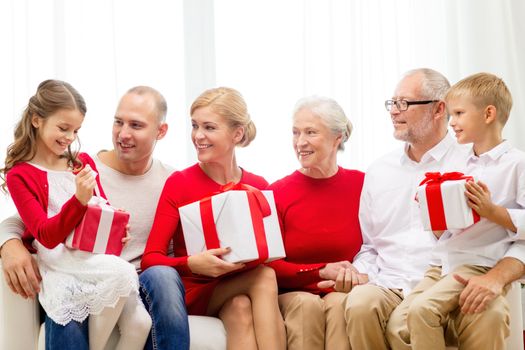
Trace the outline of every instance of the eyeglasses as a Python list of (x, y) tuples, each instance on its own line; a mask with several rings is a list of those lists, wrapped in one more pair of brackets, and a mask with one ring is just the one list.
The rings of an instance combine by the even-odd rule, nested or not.
[(406, 111), (410, 105), (422, 105), (431, 103), (436, 102), (440, 101), (438, 100), (429, 100), (413, 101), (409, 101), (401, 99), (402, 100), (386, 100), (385, 102), (385, 106), (386, 110), (390, 112), (392, 109), (394, 105), (395, 105), (399, 112), (400, 111)]

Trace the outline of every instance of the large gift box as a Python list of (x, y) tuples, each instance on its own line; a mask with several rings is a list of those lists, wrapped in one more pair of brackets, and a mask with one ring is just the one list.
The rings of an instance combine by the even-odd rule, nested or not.
[(229, 185), (218, 193), (204, 198), (198, 201), (179, 207), (179, 211), (187, 251), (190, 256), (210, 249), (224, 247), (231, 247), (231, 252), (222, 256), (223, 260), (234, 263), (241, 262), (248, 262), (256, 260), (262, 263), (285, 257), (285, 252), (273, 195), (273, 191), (262, 191), (246, 185)]
[(425, 230), (439, 231), (450, 229), (463, 229), (479, 221), (480, 217), (475, 211), (468, 206), (465, 194), (465, 183), (474, 179), (470, 176), (466, 176), (462, 173), (458, 172), (453, 172), (440, 174), (439, 172), (431, 172), (425, 174), (425, 178), (421, 183), (417, 191), (417, 196), (420, 206), (421, 216)]
[(110, 254), (119, 256), (121, 254), (123, 247), (122, 239), (126, 236), (126, 227), (129, 221), (129, 213), (115, 208), (109, 205), (105, 199), (94, 195), (88, 204), (87, 210), (81, 222), (67, 238), (64, 245), (72, 248), (95, 253)]

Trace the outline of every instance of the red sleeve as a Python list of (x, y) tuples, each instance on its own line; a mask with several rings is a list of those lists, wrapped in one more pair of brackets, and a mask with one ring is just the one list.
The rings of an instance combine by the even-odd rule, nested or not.
[(37, 240), (47, 248), (51, 249), (62, 243), (71, 232), (78, 224), (82, 218), (88, 206), (82, 205), (74, 195), (64, 204), (58, 214), (49, 218), (47, 216), (47, 204), (44, 208), (42, 190), (43, 184), (38, 184), (38, 178), (43, 178), (30, 173), (30, 170), (19, 169), (12, 168), (8, 174), (7, 179), (8, 188), (19, 213), (26, 227)]
[(141, 265), (142, 271), (154, 265), (163, 265), (175, 267), (182, 273), (191, 273), (188, 267), (188, 256), (171, 257), (167, 255), (169, 246), (178, 227), (180, 218), (175, 193), (177, 180), (174, 176), (170, 176), (167, 180), (160, 197), (151, 231), (147, 242), (144, 254), (142, 258)]
[[(83, 165), (83, 167), (87, 164), (89, 164), (92, 169), (98, 174), (98, 170), (94, 161), (87, 153), (80, 153), (78, 157), (81, 161)], [(100, 178), (99, 174), (96, 178), (97, 185), (100, 196), (107, 200), (107, 196), (106, 196), (101, 184)]]
[[(287, 289), (302, 289), (306, 287), (315, 285), (322, 280), (319, 276), (319, 269), (323, 268), (327, 263), (302, 264), (289, 262), (282, 259), (267, 264), (275, 270), (279, 287)], [(314, 287), (314, 289), (320, 290)], [(311, 287), (306, 289), (312, 289)]]

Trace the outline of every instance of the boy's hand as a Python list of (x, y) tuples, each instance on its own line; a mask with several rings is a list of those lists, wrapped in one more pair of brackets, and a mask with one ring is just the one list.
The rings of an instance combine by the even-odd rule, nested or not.
[(468, 199), (468, 203), (469, 207), (473, 209), (482, 217), (484, 217), (492, 221), (491, 219), (496, 211), (497, 207), (491, 200), (491, 196), (490, 192), (488, 188), (485, 184), (480, 181), (476, 182), (472, 181), (468, 181), (465, 185), (466, 189), (465, 193)]
[(87, 204), (93, 195), (93, 191), (95, 187), (96, 183), (95, 177), (93, 176), (93, 172), (87, 164), (86, 167), (79, 172), (76, 176), (75, 180), (76, 186), (76, 191), (75, 196), (83, 205), (87, 205)]

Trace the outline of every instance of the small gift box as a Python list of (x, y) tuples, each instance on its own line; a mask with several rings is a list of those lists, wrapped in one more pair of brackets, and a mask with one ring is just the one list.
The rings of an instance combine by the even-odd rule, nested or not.
[(122, 239), (126, 236), (126, 227), (129, 221), (129, 213), (115, 208), (109, 205), (105, 199), (94, 195), (88, 204), (87, 210), (81, 222), (67, 238), (64, 245), (72, 248), (95, 253), (110, 254), (119, 256), (121, 254), (123, 247)]
[(450, 229), (463, 229), (479, 221), (480, 217), (475, 211), (468, 206), (465, 194), (465, 183), (474, 179), (470, 176), (466, 176), (462, 173), (458, 172), (453, 172), (440, 174), (439, 172), (430, 172), (425, 174), (425, 179), (421, 182), (417, 192), (417, 198), (419, 202), (421, 216), (425, 230), (439, 231)]
[(262, 191), (246, 185), (228, 185), (218, 193), (204, 198), (199, 201), (179, 207), (179, 212), (187, 251), (190, 256), (209, 249), (224, 247), (231, 247), (231, 252), (222, 256), (223, 260), (234, 263), (256, 261), (262, 263), (285, 257), (285, 252), (278, 220), (272, 191)]

